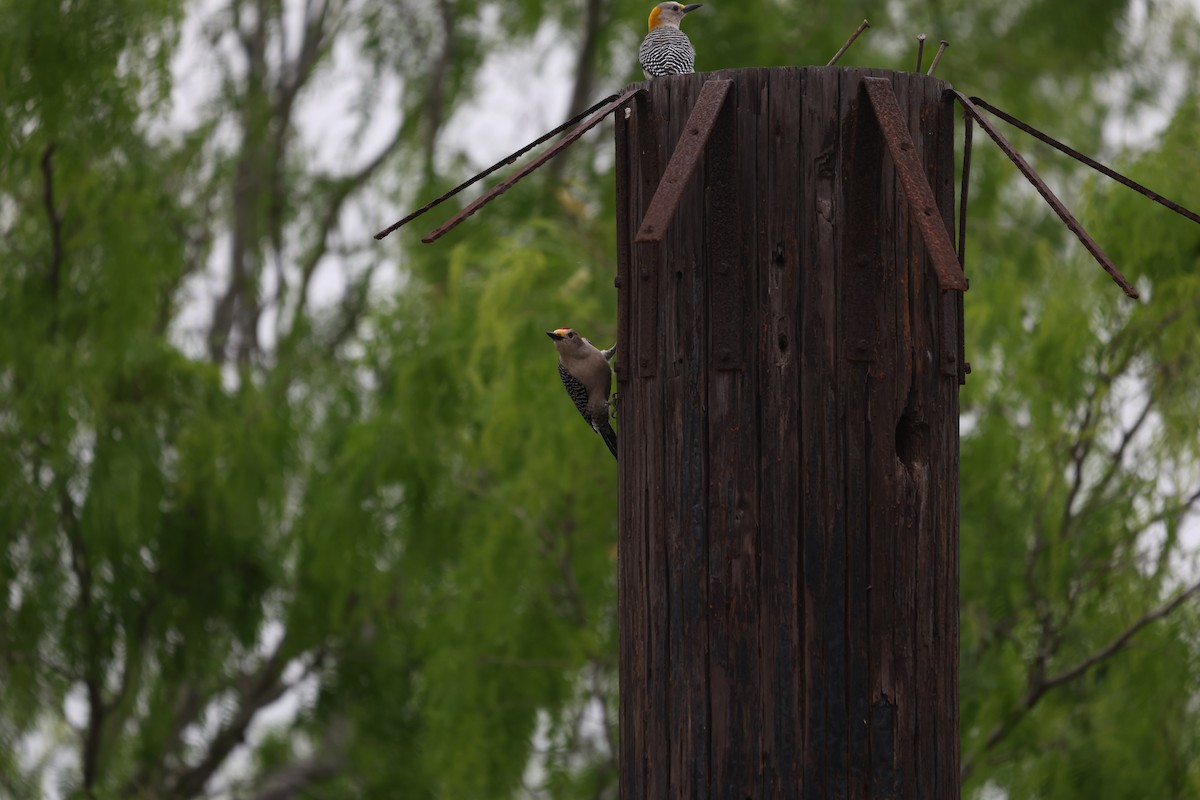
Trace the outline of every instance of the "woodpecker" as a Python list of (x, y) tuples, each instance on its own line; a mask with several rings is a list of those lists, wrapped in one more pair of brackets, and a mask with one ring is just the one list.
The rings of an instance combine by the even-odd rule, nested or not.
[(694, 69), (695, 52), (687, 36), (680, 30), (680, 23), (686, 14), (701, 7), (699, 3), (684, 5), (677, 2), (662, 2), (652, 8), (648, 20), (649, 31), (639, 49), (639, 60), (646, 78), (668, 75), (693, 73)]
[(553, 340), (559, 356), (558, 369), (561, 380), (569, 396), (585, 420), (601, 437), (616, 459), (617, 455), (616, 436), (609, 422), (609, 397), (612, 373), (610, 362), (617, 346), (601, 351), (571, 328), (560, 328), (546, 333)]

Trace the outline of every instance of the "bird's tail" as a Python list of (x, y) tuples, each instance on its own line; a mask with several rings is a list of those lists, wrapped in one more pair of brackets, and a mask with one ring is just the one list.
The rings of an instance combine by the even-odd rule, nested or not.
[(599, 434), (611, 452), (615, 460), (617, 457), (617, 442), (615, 432), (605, 418), (596, 426), (596, 430)]

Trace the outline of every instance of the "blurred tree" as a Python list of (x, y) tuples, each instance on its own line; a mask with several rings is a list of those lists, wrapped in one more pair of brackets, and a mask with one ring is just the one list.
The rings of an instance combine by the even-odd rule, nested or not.
[[(649, 3), (411, 0), (225, 0), (180, 6), (166, 0), (0, 1), (0, 229), (5, 265), (0, 288), (0, 795), (99, 798), (615, 797), (615, 469), (561, 394), (544, 330), (566, 323), (607, 344), (614, 327), (611, 146), (602, 131), (432, 248), (416, 247), (410, 231), (377, 245), (368, 236), (397, 212), (474, 172), (472, 144), (453, 132), (484, 86), (512, 88), (521, 114), (553, 97), (576, 109), (632, 79)], [(1084, 218), (1152, 300), (1126, 304), (993, 152), (978, 145), (973, 189), (967, 332), (975, 371), (963, 395), (963, 732), (966, 793), (988, 786), (1019, 796), (1187, 797), (1197, 791), (1197, 687), (1196, 610), (1179, 599), (1192, 550), (1184, 525), (1196, 492), (1196, 230), (1136, 197), (1084, 180), (1070, 162), (1036, 160), (1069, 197), (1095, 197)], [(825, 61), (864, 14), (875, 26), (842, 62), (910, 68), (915, 32), (955, 41), (939, 73), (1092, 152), (1104, 152), (1103, 125), (1155, 106), (1170, 70), (1195, 69), (1195, 18), (1171, 4), (1006, 1), (788, 4), (752, 0), (735, 8), (711, 4), (688, 22), (700, 69)], [(1127, 170), (1186, 202), (1198, 106), (1187, 96), (1164, 134)], [(524, 54), (529, 73), (498, 74), (500, 57)]]
[[(966, 327), (975, 334), (976, 372), (963, 397), (968, 427), (963, 439), (962, 516), (963, 603), (962, 682), (964, 751), (963, 775), (969, 788), (991, 783), (1015, 796), (1184, 797), (1200, 792), (1200, 721), (1194, 704), (1200, 665), (1197, 643), (1197, 504), (1200, 500), (1200, 425), (1194, 412), (1200, 395), (1200, 354), (1195, 347), (1200, 320), (1200, 228), (1117, 185), (1099, 186), (1099, 176), (1083, 184), (1096, 201), (1086, 206), (1085, 224), (1099, 233), (1111, 255), (1135, 274), (1147, 300), (1129, 304), (1076, 244), (1048, 253), (1044, 242), (987, 259), (1011, 284), (987, 284), (987, 302), (971, 305)], [(1200, 163), (1185, 145), (1197, 132), (1197, 95), (1190, 93), (1154, 150), (1124, 168), (1168, 196), (1185, 197)], [(1016, 266), (1024, 257), (1055, 266), (1035, 275)]]

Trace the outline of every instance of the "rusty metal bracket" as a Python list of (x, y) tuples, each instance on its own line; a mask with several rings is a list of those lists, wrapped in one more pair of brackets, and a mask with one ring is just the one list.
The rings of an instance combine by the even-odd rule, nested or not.
[(682, 194), (698, 164), (732, 84), (732, 80), (712, 80), (705, 82), (684, 126), (684, 131), (670, 159), (635, 237), (636, 243), (661, 242), (680, 201)]
[(375, 240), (380, 240), (420, 216), (506, 165), (510, 165), (525, 153), (572, 126), (604, 105), (616, 99), (620, 95), (612, 94), (516, 151), (482, 171), (430, 202), (374, 235)]
[(1059, 141), (1028, 124), (997, 108), (981, 98), (972, 96), (970, 101), (1012, 125), (1102, 174), (1138, 192), (1149, 199), (1196, 223), (1200, 223), (1200, 215), (1160, 195), (1152, 190)]
[(920, 162), (916, 156), (915, 147), (889, 79), (865, 77), (862, 82), (877, 118), (902, 187), (906, 201), (921, 233), (942, 290), (967, 291), (967, 282), (952, 243), (940, 216), (933, 193)]
[(1139, 298), (1139, 294), (1130, 284), (1120, 271), (1094, 240), (1026, 161), (994, 126), (979, 111), (971, 100), (955, 89), (954, 94), (963, 107), (1013, 162), (1065, 224), (1079, 239), (1092, 256), (1123, 290), (1127, 296), (1135, 299)]

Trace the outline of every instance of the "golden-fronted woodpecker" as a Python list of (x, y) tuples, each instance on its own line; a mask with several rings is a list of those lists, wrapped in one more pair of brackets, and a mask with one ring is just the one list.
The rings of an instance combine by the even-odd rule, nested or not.
[(546, 334), (553, 340), (559, 356), (558, 369), (561, 380), (575, 406), (591, 427), (599, 434), (616, 459), (617, 455), (616, 437), (609, 421), (609, 395), (611, 387), (612, 370), (609, 363), (615, 352), (616, 345), (606, 350), (600, 350), (571, 328), (559, 328)]
[(679, 27), (684, 15), (701, 7), (699, 3), (684, 5), (677, 2), (662, 2), (652, 8), (648, 21), (649, 31), (639, 49), (639, 60), (646, 78), (668, 75), (692, 73), (694, 69), (695, 52), (688, 38)]

